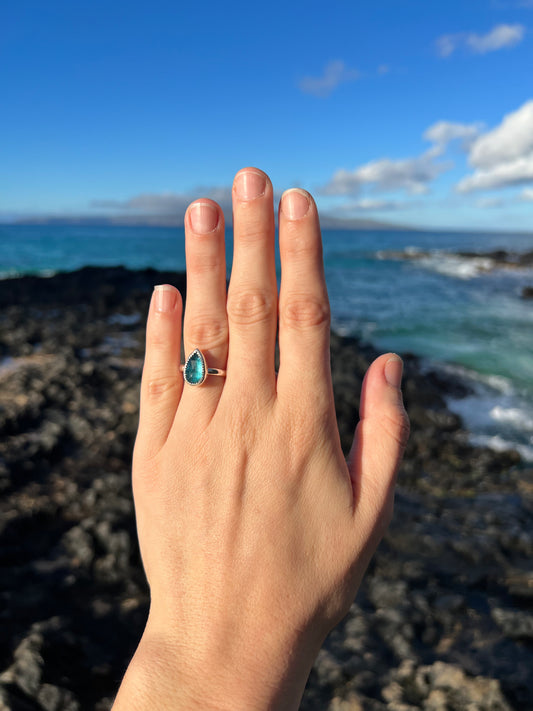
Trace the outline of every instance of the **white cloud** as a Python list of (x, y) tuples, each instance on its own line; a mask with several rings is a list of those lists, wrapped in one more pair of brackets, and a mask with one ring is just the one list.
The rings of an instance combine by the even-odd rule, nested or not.
[(412, 202), (407, 203), (399, 201), (366, 198), (353, 202), (347, 203), (340, 208), (344, 212), (375, 211), (392, 211), (402, 209), (413, 206)]
[(484, 35), (478, 35), (473, 33), (468, 35), (466, 41), (468, 46), (476, 53), (483, 54), (504, 48), (513, 47), (521, 42), (525, 33), (525, 27), (519, 24), (511, 25), (502, 24), (495, 27), (488, 33)]
[(505, 116), (499, 126), (479, 137), (472, 146), (470, 157), (470, 162), (477, 168), (489, 169), (502, 163), (525, 156), (533, 150), (533, 100), (530, 100), (517, 110)]
[(423, 135), (424, 139), (444, 148), (451, 142), (458, 139), (462, 141), (463, 148), (467, 149), (474, 139), (478, 137), (482, 129), (482, 125), (478, 123), (474, 124), (465, 124), (443, 121), (439, 121), (428, 128)]
[(299, 83), (299, 87), (302, 92), (310, 94), (320, 98), (324, 98), (330, 95), (340, 84), (357, 80), (362, 76), (357, 69), (349, 69), (342, 60), (335, 60), (329, 62), (325, 67), (322, 76), (318, 77), (304, 77)]
[(464, 36), (462, 33), (460, 34), (450, 35), (446, 35), (442, 36), (436, 40), (437, 51), (441, 57), (447, 57), (454, 53), (458, 46), (461, 42)]
[(495, 51), (516, 46), (522, 41), (525, 35), (526, 29), (523, 25), (517, 24), (510, 25), (506, 24), (501, 24), (496, 26), (489, 32), (485, 34), (470, 33), (464, 32), (452, 34), (444, 35), (437, 39), (436, 44), (438, 53), (443, 57), (447, 57), (453, 54), (458, 49), (463, 48), (473, 53), (480, 54), (484, 54)]
[(457, 186), (458, 191), (464, 193), (481, 190), (500, 188), (519, 185), (531, 182), (533, 182), (533, 155), (501, 164), (487, 170), (478, 170), (473, 174), (461, 180)]
[(403, 190), (412, 195), (421, 195), (429, 192), (429, 184), (435, 180), (441, 174), (451, 169), (452, 165), (448, 162), (438, 162), (434, 160), (444, 153), (444, 146), (435, 144), (421, 155), (416, 157), (396, 160), (385, 158), (369, 162), (356, 168), (352, 171), (341, 169), (337, 170), (330, 181), (322, 188), (321, 193), (329, 195), (355, 195), (365, 186), (369, 186), (379, 191), (385, 192)]
[(533, 202), (533, 188), (527, 188), (522, 191), (520, 198), (521, 200), (527, 202)]
[(377, 71), (379, 75), (383, 75), (387, 74), (391, 71), (389, 66), (385, 64), (383, 64), (378, 67)]
[(505, 116), (500, 125), (476, 139), (470, 148), (469, 161), (475, 170), (472, 174), (461, 180), (457, 186), (457, 190), (462, 193), (485, 189), (491, 189), (533, 182), (533, 99), (514, 112)]

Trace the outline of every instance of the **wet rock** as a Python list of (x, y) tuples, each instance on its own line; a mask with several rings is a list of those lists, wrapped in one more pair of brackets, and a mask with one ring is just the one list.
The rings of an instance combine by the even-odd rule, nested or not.
[(80, 706), (70, 691), (48, 684), (43, 684), (39, 690), (37, 700), (44, 711), (79, 711)]
[(513, 639), (522, 640), (533, 640), (533, 616), (529, 612), (509, 609), (496, 608), (492, 610), (492, 616), (494, 620), (501, 628), (505, 635)]
[[(0, 283), (0, 421), (0, 706), (13, 711), (108, 711), (145, 624), (149, 595), (137, 545), (131, 488), (131, 455), (137, 426), (140, 376), (144, 354), (144, 320), (154, 283), (173, 282), (185, 293), (184, 275), (114, 269), (86, 269), (44, 280), (32, 277)], [(459, 379), (422, 368), (416, 357), (405, 354), (404, 392), (413, 430), (399, 478), (394, 521), (370, 566), (358, 597), (345, 620), (328, 637), (312, 671), (302, 702), (302, 711), (406, 711), (443, 708), (447, 711), (522, 711), (533, 708), (530, 563), (533, 552), (533, 481), (515, 453), (496, 453), (470, 445), (460, 419), (446, 407), (447, 397), (470, 394)], [(348, 453), (358, 417), (359, 393), (366, 368), (377, 354), (370, 346), (331, 334), (333, 381), (342, 447)]]
[(41, 654), (41, 650), (43, 642), (42, 636), (37, 632), (33, 632), (20, 643), (14, 652), (14, 663), (0, 675), (0, 683), (4, 685), (12, 685), (16, 686), (29, 697), (35, 696), (39, 689), (41, 681), (43, 666), (43, 660)]
[(393, 675), (393, 680), (383, 691), (383, 697), (387, 702), (387, 709), (399, 709), (403, 703), (429, 711), (512, 711), (501, 691), (499, 684), (496, 680), (479, 677), (469, 677), (459, 667), (439, 662), (426, 666), (416, 667), (414, 663), (406, 660)]

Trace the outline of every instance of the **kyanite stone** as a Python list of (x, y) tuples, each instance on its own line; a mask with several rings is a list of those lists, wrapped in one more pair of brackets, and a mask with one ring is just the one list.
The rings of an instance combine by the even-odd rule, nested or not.
[(199, 349), (195, 349), (191, 354), (187, 360), (184, 372), (184, 380), (191, 385), (198, 385), (202, 384), (206, 376), (206, 364), (203, 356)]

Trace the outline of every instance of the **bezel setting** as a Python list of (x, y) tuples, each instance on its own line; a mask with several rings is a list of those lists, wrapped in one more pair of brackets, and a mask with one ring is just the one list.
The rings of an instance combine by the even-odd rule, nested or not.
[[(183, 369), (183, 376), (186, 383), (194, 387), (200, 386), (205, 382), (208, 373), (205, 358), (202, 352), (196, 347), (189, 355)], [(198, 380), (197, 373), (197, 369), (199, 369), (202, 377)], [(194, 369), (194, 373), (190, 372)]]

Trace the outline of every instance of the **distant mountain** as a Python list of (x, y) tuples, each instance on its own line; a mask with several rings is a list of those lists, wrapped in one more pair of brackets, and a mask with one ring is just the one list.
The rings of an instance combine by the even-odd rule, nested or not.
[(326, 214), (322, 214), (320, 218), (321, 227), (324, 229), (355, 230), (368, 230), (383, 231), (387, 230), (400, 231), (419, 231), (421, 228), (384, 222), (370, 219), (352, 218), (338, 218), (334, 216)]
[[(110, 226), (114, 225), (131, 226), (144, 226), (183, 227), (183, 217), (172, 215), (122, 215), (118, 216), (40, 216), (21, 218), (13, 221), (14, 224), (33, 225), (87, 225)], [(370, 219), (361, 219), (357, 218), (345, 219), (322, 213), (320, 220), (323, 229), (356, 230), (372, 230), (376, 231), (393, 230), (419, 231), (418, 228), (382, 222)], [(231, 225), (231, 221), (227, 220), (227, 224)]]

